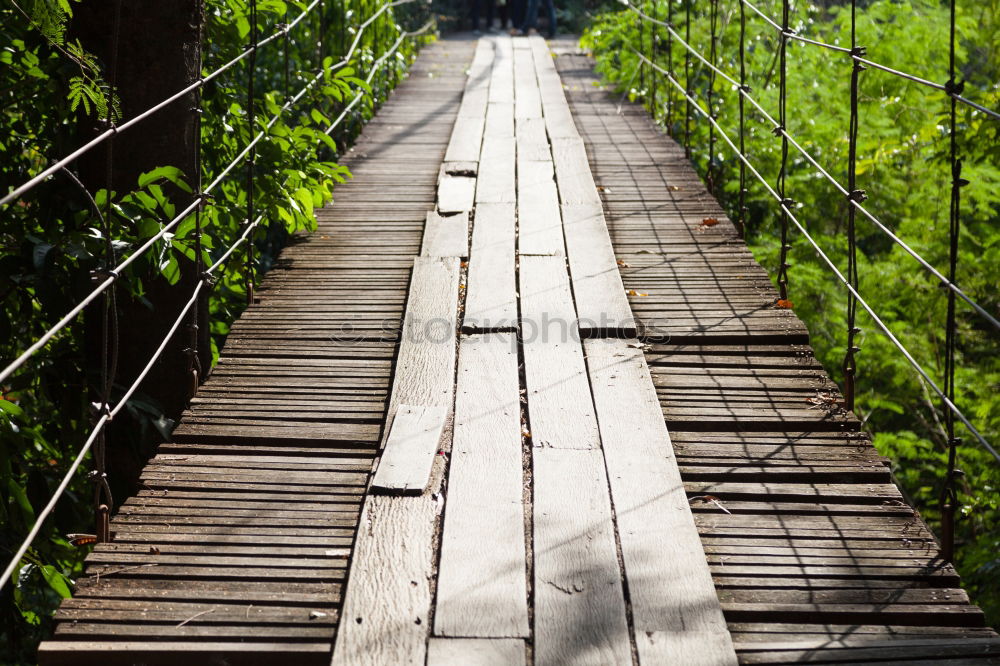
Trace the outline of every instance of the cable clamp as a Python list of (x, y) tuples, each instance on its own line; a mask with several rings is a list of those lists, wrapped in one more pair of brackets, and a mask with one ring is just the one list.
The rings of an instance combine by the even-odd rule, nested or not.
[(796, 201), (790, 198), (785, 198), (781, 200), (781, 206), (790, 209), (796, 206)]
[(960, 158), (955, 160), (952, 166), (952, 170), (953, 184), (959, 187), (967, 186), (970, 182), (966, 179), (961, 178), (963, 164), (963, 160)]
[(867, 195), (865, 190), (861, 189), (856, 189), (851, 191), (847, 196), (849, 200), (857, 203), (861, 203), (867, 200)]
[(863, 46), (856, 46), (851, 49), (849, 53), (853, 58), (862, 57), (867, 55), (867, 48)]
[(200, 115), (204, 113), (204, 110), (200, 107), (195, 106), (197, 107), (191, 107), (190, 110), (193, 114)]
[(750, 94), (752, 91), (751, 85), (743, 84), (738, 86), (738, 90), (745, 93)]
[(217, 282), (218, 278), (205, 270), (200, 276), (201, 281), (208, 287), (214, 286)]
[(107, 477), (107, 473), (96, 470), (92, 470), (87, 473), (87, 479), (96, 482), (103, 482)]
[(960, 81), (956, 83), (954, 79), (949, 79), (945, 84), (945, 91), (950, 95), (960, 95), (964, 90), (965, 81)]
[(785, 130), (784, 126), (779, 124), (775, 126), (772, 130), (772, 134), (778, 137), (782, 136)]

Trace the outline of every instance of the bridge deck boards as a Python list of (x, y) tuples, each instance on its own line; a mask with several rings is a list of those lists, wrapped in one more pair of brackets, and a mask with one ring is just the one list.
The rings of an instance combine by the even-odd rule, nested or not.
[(779, 295), (683, 155), (683, 149), (662, 133), (639, 106), (624, 104), (599, 86), (592, 62), (569, 42), (558, 42), (556, 60), (580, 134), (584, 138), (632, 310), (649, 343), (644, 348), (720, 601), (741, 663), (874, 662), (994, 663), (1000, 656), (996, 633), (984, 626), (981, 611), (969, 603), (953, 569), (939, 559), (935, 538), (892, 485), (887, 461), (877, 454), (855, 417), (837, 407), (842, 395), (810, 352), (806, 330), (792, 311), (774, 307)]
[[(369, 125), (347, 158), (355, 179), (336, 191), (337, 203), (319, 213), (320, 229), (284, 251), (228, 340), (222, 359), (174, 434), (143, 471), (144, 488), (114, 518), (115, 542), (95, 547), (74, 598), (60, 608), (56, 636), (42, 647), (42, 663), (371, 663), (709, 663), (993, 663), (1000, 659), (1000, 640), (962, 589), (954, 569), (940, 560), (934, 537), (892, 483), (890, 471), (808, 346), (808, 332), (792, 310), (781, 308), (766, 271), (758, 264), (675, 143), (660, 133), (639, 107), (619, 102), (598, 86), (591, 62), (564, 39), (552, 43), (504, 36), (438, 43), (421, 54), (413, 74)], [(419, 478), (373, 488), (372, 467), (404, 458), (384, 427), (398, 409), (435, 409), (431, 436), (420, 435)]]
[(382, 426), (414, 257), (420, 253), (426, 212), (434, 206), (439, 166), (450, 137), (474, 43), (448, 40), (424, 49), (411, 72), (343, 160), (355, 178), (335, 191), (335, 203), (318, 213), (319, 229), (287, 246), (257, 292), (258, 301), (235, 323), (217, 366), (175, 431), (173, 443), (162, 445), (141, 475), (146, 489), (126, 502), (112, 522), (115, 541), (96, 547), (72, 598), (58, 612), (56, 633), (38, 655), (42, 663), (239, 663), (329, 663), (347, 564)]

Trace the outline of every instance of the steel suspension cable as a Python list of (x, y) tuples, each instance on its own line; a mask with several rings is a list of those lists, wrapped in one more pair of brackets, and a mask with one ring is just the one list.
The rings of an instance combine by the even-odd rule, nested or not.
[[(739, 6), (740, 20), (739, 45), (739, 61), (740, 77), (738, 89), (741, 93), (738, 97), (739, 129), (739, 151), (745, 155), (745, 94), (749, 94), (750, 90), (746, 83), (745, 53), (746, 49), (746, 24), (744, 7), (741, 2)], [(746, 204), (747, 189), (746, 170), (742, 160), (739, 164), (739, 182), (737, 227), (740, 238), (745, 238), (747, 221), (747, 214), (748, 208)]]
[[(618, 0), (645, 20), (657, 22), (665, 27), (679, 43), (701, 62), (732, 85), (746, 101), (750, 103), (772, 126), (773, 133), (784, 138), (828, 181), (843, 195), (848, 198), (849, 204), (860, 213), (937, 279), (946, 288), (965, 302), (994, 327), (1000, 330), (1000, 320), (977, 303), (955, 284), (933, 266), (873, 214), (861, 205), (866, 198), (851, 197), (851, 191), (842, 185), (824, 168), (818, 162), (755, 98), (750, 95), (751, 89), (711, 63), (678, 34), (669, 25), (646, 15), (625, 0)], [(864, 67), (864, 60), (856, 58), (854, 62)]]
[[(949, 280), (953, 283), (957, 281), (958, 252), (961, 227), (961, 188), (968, 183), (961, 177), (962, 161), (959, 155), (957, 141), (957, 98), (950, 94), (949, 125), (949, 159), (951, 174), (949, 217)], [(955, 436), (955, 415), (946, 411), (947, 447), (947, 471), (941, 498), (942, 536), (943, 556), (950, 561), (954, 560), (955, 518), (959, 503), (957, 488), (957, 480), (961, 473), (957, 468), (957, 454), (961, 440)], [(944, 384), (948, 402), (954, 402), (956, 390), (956, 364), (957, 330), (955, 292), (949, 292), (947, 298)], [(961, 93), (963, 83), (956, 80), (956, 0), (951, 0), (950, 7), (949, 79), (947, 85), (949, 92)]]
[[(673, 137), (675, 134), (673, 123), (673, 97), (674, 93), (673, 88), (668, 86), (667, 88), (666, 121), (667, 129), (669, 136)], [(674, 71), (673, 66), (673, 34), (672, 30), (667, 30), (667, 69), (672, 75)], [(673, 10), (674, 0), (667, 0), (667, 17), (666, 24), (671, 27), (673, 23)]]
[[(706, 182), (709, 193), (714, 195), (717, 176), (715, 166), (715, 133), (714, 128), (710, 123), (709, 128), (709, 152), (706, 171)], [(714, 64), (716, 60), (716, 47), (718, 15), (718, 0), (710, 0), (710, 49), (709, 61)], [(707, 91), (707, 100), (709, 113), (715, 118), (714, 94), (715, 80), (715, 69), (710, 67)]]
[[(782, 198), (778, 193), (749, 161), (747, 157), (738, 151), (738, 147), (721, 126), (700, 106), (695, 98), (685, 93), (682, 85), (660, 68), (660, 72), (676, 88), (686, 96), (688, 104), (694, 107), (698, 113), (716, 125), (716, 130), (738, 158), (745, 163), (748, 171), (760, 182), (771, 197), (775, 199), (785, 211), (791, 221), (813, 248), (816, 253), (836, 277), (856, 299), (859, 305), (866, 311), (878, 328), (882, 330), (890, 341), (900, 352), (911, 366), (942, 401), (946, 408), (952, 412), (966, 427), (976, 440), (1000, 463), (1000, 454), (984, 437), (914, 358), (860, 294), (850, 283), (791, 210), (786, 207)], [(645, 56), (632, 49), (640, 59)], [(650, 66), (657, 67), (654, 63)]]
[[(690, 141), (691, 137), (691, 115), (690, 102), (685, 102), (684, 148), (686, 157), (690, 159), (691, 155)], [(685, 97), (689, 99), (691, 91), (691, 63), (690, 61), (691, 49), (686, 49), (684, 66), (685, 74)], [(685, 0), (685, 39), (688, 44), (690, 40), (691, 6), (694, 0)]]
[[(848, 165), (848, 201), (860, 204), (865, 198), (865, 192), (856, 188), (857, 164), (857, 152), (859, 125), (859, 74), (865, 67), (854, 60), (851, 67)], [(857, 365), (855, 355), (859, 350), (855, 339), (860, 330), (856, 327), (857, 300), (850, 290), (847, 299), (847, 332), (845, 356), (843, 363), (845, 408), (849, 411), (853, 411), (855, 405)], [(858, 290), (859, 284), (857, 262), (856, 223), (856, 207), (849, 204), (847, 208), (848, 218), (847, 231), (848, 257), (847, 278), (854, 290)], [(851, 0), (851, 52), (863, 53), (864, 49), (858, 46), (856, 23), (857, 0)]]
[[(775, 130), (781, 135), (781, 161), (777, 184), (777, 189), (782, 201), (780, 224), (780, 243), (779, 262), (777, 278), (780, 299), (784, 301), (788, 300), (788, 252), (791, 248), (788, 239), (788, 216), (787, 209), (794, 206), (794, 202), (787, 198), (786, 185), (788, 154), (787, 118), (786, 114), (787, 98), (787, 37), (782, 31), (779, 47), (779, 119), (778, 123), (780, 130)], [(787, 31), (789, 16), (789, 0), (782, 0), (782, 30)]]
[(951, 98), (988, 115), (995, 119), (1000, 120), (1000, 112), (985, 107), (961, 95), (961, 90), (951, 89), (948, 84), (940, 84), (909, 73), (892, 68), (854, 53), (849, 49), (824, 42), (803, 37), (790, 30), (785, 29), (748, 0), (737, 0), (750, 8), (767, 23), (790, 39), (850, 55), (854, 61), (867, 66), (945, 93)]
[(0, 198), (0, 206), (5, 206), (22, 196), (55, 173), (108, 140), (113, 136), (123, 132), (170, 105), (202, 87), (250, 56), (254, 52), (291, 31), (316, 7), (320, 0), (313, 0), (293, 21), (264, 39), (258, 41), (255, 48), (247, 48), (235, 57), (185, 88), (173, 94), (127, 121), (106, 130), (63, 158), (57, 160), (41, 172)]
[[(199, 280), (193, 292), (161, 342), (142, 370), (116, 404), (114, 408), (110, 408), (109, 396), (104, 399), (102, 407), (88, 437), (43, 510), (37, 514), (34, 524), (0, 577), (0, 589), (6, 584), (20, 561), (40, 531), (44, 523), (68, 487), (87, 454), (92, 451), (104, 434), (105, 427), (127, 404), (163, 353), (172, 338), (197, 304), (202, 292), (212, 281), (213, 272), (223, 265), (241, 244), (248, 241), (253, 231), (265, 219), (262, 211), (255, 220), (247, 224), (242, 234), (215, 263), (199, 275)], [(281, 115), (299, 101), (324, 74), (326, 70), (322, 70), (294, 96), (283, 105), (251, 143), (255, 145), (277, 121)], [(405, 39), (427, 32), (434, 24), (433, 16), (424, 26), (417, 30), (402, 33), (393, 45), (374, 65), (365, 82), (370, 83), (376, 69), (396, 52)], [(200, 197), (170, 224), (177, 224), (192, 211), (199, 209), (206, 197)], [(104, 292), (96, 290), (74, 309), (76, 314)], [(112, 275), (101, 284), (112, 285), (122, 269), (120, 265), (111, 270)], [(383, 6), (379, 13), (390, 7), (414, 0), (398, 0)], [(249, 145), (231, 165), (230, 169), (253, 148)], [(213, 181), (209, 188), (213, 188), (224, 178), (224, 173)], [(334, 68), (344, 67), (349, 60), (348, 56)], [(62, 319), (67, 323), (73, 319), (68, 315)], [(10, 366), (4, 372), (16, 370)], [(50, 331), (49, 340), (56, 331)], [(71, 178), (78, 183), (75, 178), (70, 171)], [(364, 25), (370, 24), (371, 18)]]
[[(103, 292), (114, 284), (124, 271), (198, 208), (229, 175), (255, 148), (257, 144), (267, 136), (267, 132), (283, 114), (301, 99), (323, 76), (322, 70), (276, 112), (263, 129), (229, 163), (205, 188), (194, 202), (187, 206), (155, 234), (145, 241), (124, 260), (107, 272), (108, 276), (64, 316), (53, 325), (34, 343), (0, 372), (0, 382), (6, 380), (32, 356), (47, 345), (59, 332), (73, 321), (84, 309), (101, 296)], [(360, 34), (370, 23), (370, 18), (361, 27), (347, 54), (341, 60), (330, 67), (328, 71), (336, 71), (348, 65), (357, 47)], [(396, 0), (382, 5), (379, 14), (389, 8), (415, 1), (411, 0)], [(427, 31), (433, 23), (432, 19), (421, 30), (403, 34), (410, 37)]]

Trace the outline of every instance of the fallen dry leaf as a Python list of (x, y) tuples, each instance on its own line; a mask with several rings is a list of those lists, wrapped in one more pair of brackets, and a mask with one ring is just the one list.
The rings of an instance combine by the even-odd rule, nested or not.
[(634, 289), (631, 289), (627, 290), (627, 295), (633, 296), (637, 296), (641, 297), (648, 296), (648, 295), (649, 294), (640, 292)]
[(721, 510), (727, 514), (731, 514), (731, 512), (723, 506), (719, 498), (712, 495), (704, 495), (702, 496), (696, 496), (689, 499), (689, 503), (698, 501), (701, 502), (709, 502), (716, 505)]
[(705, 227), (709, 227), (717, 225), (719, 222), (718, 218), (710, 217), (703, 219), (700, 226)]
[(776, 302), (775, 307), (783, 309), (793, 309), (793, 303), (789, 300), (784, 299), (780, 299)]
[(621, 267), (630, 267), (630, 264), (627, 263), (623, 260), (617, 260), (617, 264)]

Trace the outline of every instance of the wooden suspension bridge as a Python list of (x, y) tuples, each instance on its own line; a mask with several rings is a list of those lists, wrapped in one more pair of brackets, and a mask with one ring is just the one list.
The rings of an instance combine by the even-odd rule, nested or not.
[(477, 664), (1000, 663), (1000, 639), (966, 595), (927, 527), (892, 483), (889, 469), (810, 350), (807, 331), (791, 310), (776, 307), (778, 294), (677, 146), (643, 112), (597, 88), (591, 62), (569, 40), (493, 37), (445, 39), (423, 50), (406, 80), (367, 128), (346, 161), (355, 177), (319, 215), (319, 230), (288, 247), (226, 342), (222, 357), (175, 432), (143, 470), (141, 492), (126, 502), (112, 521), (113, 541), (95, 546), (73, 598), (62, 603), (54, 636), (40, 647), (40, 663)]

